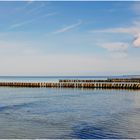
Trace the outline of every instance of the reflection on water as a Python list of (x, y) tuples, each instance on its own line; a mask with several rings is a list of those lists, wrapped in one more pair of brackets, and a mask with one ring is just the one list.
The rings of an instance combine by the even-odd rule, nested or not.
[(140, 138), (140, 91), (126, 90), (94, 90), (88, 89), (84, 90), (80, 89), (66, 89), (44, 88), (2, 88), (1, 86), (0, 91), (0, 138), (59, 138), (123, 138)]

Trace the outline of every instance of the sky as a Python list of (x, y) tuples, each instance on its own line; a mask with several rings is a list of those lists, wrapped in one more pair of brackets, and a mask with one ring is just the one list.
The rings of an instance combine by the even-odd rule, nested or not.
[(43, 2), (35, 1), (26, 1), (4, 2), (0, 1), (0, 75), (3, 76), (55, 76), (63, 76), (67, 75), (72, 76), (78, 76), (85, 75), (83, 76), (112, 75), (140, 75), (140, 2), (133, 1), (125, 2), (117, 1), (119, 2), (108, 1), (110, 2), (92, 1), (87, 2), (85, 1), (71, 1), (67, 2), (41, 1)]

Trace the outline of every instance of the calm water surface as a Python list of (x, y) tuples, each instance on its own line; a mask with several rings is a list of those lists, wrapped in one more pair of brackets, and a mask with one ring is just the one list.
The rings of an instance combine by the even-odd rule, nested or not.
[(8, 88), (0, 87), (0, 138), (64, 138), (140, 138), (140, 91), (118, 90), (97, 90), (67, 89), (45, 88)]
[[(72, 79), (70, 80), (75, 79), (80, 79), (85, 80), (89, 79), (87, 80), (100, 79), (107, 79), (107, 77), (105, 76), (0, 76), (0, 82), (6, 81), (9, 82), (15, 81), (18, 82), (16, 81), (21, 82), (58, 82), (60, 78), (61, 79)], [(111, 79), (111, 76), (110, 77)]]

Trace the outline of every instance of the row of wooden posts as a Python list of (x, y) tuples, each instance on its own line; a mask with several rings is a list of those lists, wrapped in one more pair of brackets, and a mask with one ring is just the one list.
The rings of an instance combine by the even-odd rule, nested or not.
[(71, 83), (76, 82), (86, 83), (95, 82), (108, 82), (106, 83), (113, 82), (127, 82), (132, 83), (130, 82), (140, 83), (140, 79), (112, 79), (98, 80), (81, 80), (77, 79), (76, 81), (76, 79), (72, 80), (68, 79), (61, 79), (58, 81), (63, 83), (66, 82), (73, 82)]
[(74, 83), (70, 82), (64, 82), (54, 83), (38, 82), (39, 83), (35, 82), (0, 82), (0, 86), (13, 87), (39, 87), (37, 88), (42, 87), (46, 87), (61, 88), (101, 88), (116, 89), (140, 89), (140, 83), (111, 83), (113, 82), (107, 83), (102, 82), (94, 83), (86, 83), (72, 82)]

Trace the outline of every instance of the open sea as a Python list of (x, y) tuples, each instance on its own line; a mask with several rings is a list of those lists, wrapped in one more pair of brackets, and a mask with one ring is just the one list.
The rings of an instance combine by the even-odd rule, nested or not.
[[(53, 139), (72, 139), (103, 139), (131, 139), (135, 138), (140, 139), (140, 90), (128, 90), (94, 89), (83, 89), (61, 88), (24, 88), (4, 87), (0, 87), (0, 138), (3, 139), (15, 138), (19, 139), (23, 138), (34, 139), (42, 138)], [(105, 77), (0, 77), (0, 81), (43, 81), (48, 82), (52, 81), (56, 82), (60, 79), (67, 79), (71, 78), (76, 79), (90, 79), (107, 78)]]
[(16, 81), (21, 82), (59, 82), (60, 79), (86, 79), (84, 80), (88, 79), (90, 80), (94, 79), (98, 80), (96, 79), (106, 79), (110, 77), (102, 76), (76, 76), (78, 77), (74, 76), (43, 76), (45, 77), (41, 76), (0, 76), (0, 82), (6, 81), (8, 82), (12, 82)]

